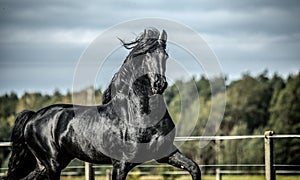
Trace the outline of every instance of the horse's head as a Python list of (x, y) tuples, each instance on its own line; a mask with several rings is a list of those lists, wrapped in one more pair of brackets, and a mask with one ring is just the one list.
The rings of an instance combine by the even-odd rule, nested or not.
[(136, 41), (129, 43), (123, 43), (124, 47), (132, 50), (129, 54), (124, 63), (127, 68), (127, 73), (132, 77), (128, 77), (128, 80), (131, 79), (132, 87), (135, 93), (139, 95), (147, 95), (162, 94), (167, 87), (167, 83), (165, 75), (166, 67), (166, 61), (168, 57), (166, 50), (167, 33), (163, 30), (161, 34), (155, 29), (147, 29)]
[(166, 50), (167, 33), (163, 30), (161, 34), (157, 29), (151, 28), (153, 29), (146, 29), (135, 41), (128, 43), (120, 40), (126, 49), (131, 49), (131, 51), (127, 57), (119, 71), (115, 74), (108, 88), (104, 91), (103, 98), (103, 104), (109, 103), (116, 93), (128, 93), (131, 89), (138, 95), (146, 96), (150, 96), (156, 94), (162, 94), (167, 87), (167, 83), (165, 75), (166, 67), (166, 61), (168, 57)]

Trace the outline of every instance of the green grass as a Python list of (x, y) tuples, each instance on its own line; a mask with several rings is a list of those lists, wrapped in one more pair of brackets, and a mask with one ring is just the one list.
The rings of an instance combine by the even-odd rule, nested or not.
[[(223, 175), (222, 178), (222, 180), (265, 180), (264, 176), (260, 175), (250, 175), (252, 176), (248, 175)], [(214, 175), (204, 175), (203, 177), (202, 175), (202, 180), (215, 180), (216, 178), (216, 176)], [(181, 177), (174, 180), (191, 180), (191, 177), (187, 176), (183, 176)]]
[[(263, 180), (266, 178), (262, 175), (223, 175), (222, 178), (222, 180)], [(191, 177), (189, 176), (181, 176), (177, 178), (173, 179), (171, 178), (165, 179), (161, 176), (142, 176), (138, 178), (135, 177), (135, 178), (128, 177), (127, 180), (170, 180), (191, 180)], [(276, 180), (298, 180), (300, 179), (300, 175), (277, 175), (276, 178)], [(71, 177), (62, 177), (61, 180), (84, 180), (84, 177), (73, 177), (69, 176)], [(204, 175), (203, 177), (202, 175), (202, 180), (214, 180), (217, 178), (213, 175)], [(97, 180), (106, 180), (105, 176), (98, 176), (94, 179)]]
[(291, 176), (287, 175), (280, 175), (275, 177), (277, 178), (275, 179), (280, 180), (299, 180), (300, 179), (300, 175), (289, 175)]

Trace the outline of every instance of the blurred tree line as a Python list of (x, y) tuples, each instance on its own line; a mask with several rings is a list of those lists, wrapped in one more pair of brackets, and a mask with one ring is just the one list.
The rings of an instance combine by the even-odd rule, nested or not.
[[(238, 80), (230, 82), (226, 87), (226, 107), (222, 122), (217, 135), (263, 135), (265, 130), (272, 130), (279, 134), (300, 134), (300, 72), (296, 75), (291, 75), (286, 79), (276, 74), (271, 77), (268, 76), (268, 72), (264, 71), (259, 75), (254, 77), (246, 73)], [(210, 114), (212, 99), (212, 95), (218, 99), (219, 93), (224, 89), (217, 89), (212, 94), (209, 79), (202, 77), (198, 79), (194, 78), (188, 81), (178, 81), (169, 87), (165, 93), (165, 100), (172, 117), (176, 124), (181, 119), (187, 119), (191, 114), (181, 112), (181, 104), (185, 103), (186, 108), (193, 112), (199, 111), (199, 115), (197, 123), (191, 135), (198, 136), (202, 135), (208, 118)], [(226, 140), (219, 142), (211, 141), (205, 147), (200, 148), (198, 141), (185, 142), (180, 148), (183, 153), (195, 160), (200, 164), (264, 164), (263, 139), (248, 139), (246, 140)], [(49, 105), (59, 103), (72, 103), (72, 93), (62, 94), (57, 90), (51, 95), (46, 95), (39, 93), (24, 93), (22, 97), (19, 97), (14, 93), (7, 94), (0, 96), (0, 142), (5, 141), (10, 141), (10, 134), (15, 118), (19, 112), (25, 109), (37, 110)], [(300, 164), (300, 143), (299, 139), (281, 139), (275, 141), (276, 157), (276, 164)], [(199, 99), (194, 99), (190, 98), (187, 103), (181, 101), (182, 96), (188, 97), (190, 92), (191, 85), (195, 85), (199, 95)], [(87, 104), (87, 89), (74, 93), (83, 104)], [(9, 154), (9, 150), (2, 148), (0, 151), (0, 167), (7, 158)], [(100, 105), (102, 96), (100, 88), (94, 91), (94, 97), (93, 102)], [(194, 103), (200, 103), (200, 109), (195, 109)], [(214, 80), (218, 83), (218, 77)]]

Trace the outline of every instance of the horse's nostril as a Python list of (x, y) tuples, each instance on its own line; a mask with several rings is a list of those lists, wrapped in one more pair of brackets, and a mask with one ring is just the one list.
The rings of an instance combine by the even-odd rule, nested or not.
[(159, 80), (160, 82), (160, 75), (156, 74), (155, 77), (155, 82), (156, 84)]
[(164, 76), (159, 75), (155, 75), (155, 79), (154, 84), (155, 87), (159, 87), (163, 85), (165, 83), (165, 79)]

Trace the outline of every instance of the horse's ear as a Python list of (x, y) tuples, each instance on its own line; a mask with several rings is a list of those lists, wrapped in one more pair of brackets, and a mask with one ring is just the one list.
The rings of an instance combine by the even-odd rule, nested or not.
[(160, 40), (164, 41), (165, 43), (167, 40), (167, 34), (165, 30), (163, 30), (160, 36)]

